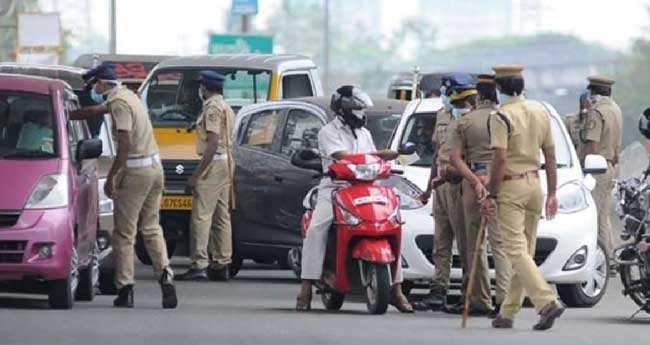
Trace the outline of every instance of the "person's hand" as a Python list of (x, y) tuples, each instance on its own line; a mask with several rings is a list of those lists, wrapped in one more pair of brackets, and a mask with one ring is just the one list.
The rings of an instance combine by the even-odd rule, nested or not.
[(196, 170), (192, 175), (188, 181), (188, 187), (191, 189), (195, 188), (200, 177), (200, 173), (199, 175)]
[(434, 190), (446, 182), (447, 181), (443, 178), (444, 177), (438, 176), (431, 180), (431, 188)]
[(431, 196), (432, 192), (431, 188), (427, 188), (427, 190), (423, 192), (420, 196), (420, 200), (423, 204), (427, 204)]
[(476, 181), (478, 182), (472, 184), (473, 189), (478, 201), (482, 201), (488, 196), (488, 192), (484, 184), (479, 181)]
[(488, 184), (489, 180), (489, 176), (483, 175), (479, 176), (477, 176), (478, 179), (483, 186), (486, 186)]
[(104, 192), (107, 197), (111, 199), (113, 199), (115, 194), (115, 176), (111, 175), (107, 176), (106, 181), (104, 185)]
[(486, 198), (481, 201), (481, 205), (480, 209), (481, 215), (489, 219), (490, 218), (494, 217), (496, 214), (496, 200), (492, 198)]
[(557, 213), (558, 209), (558, 201), (556, 195), (551, 195), (553, 196), (548, 196), (546, 200), (546, 219), (550, 220), (554, 219)]

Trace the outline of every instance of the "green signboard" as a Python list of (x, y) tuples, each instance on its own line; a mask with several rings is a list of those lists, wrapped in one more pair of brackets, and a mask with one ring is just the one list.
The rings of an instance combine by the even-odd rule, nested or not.
[(273, 40), (271, 36), (251, 35), (231, 35), (211, 34), (209, 38), (208, 54), (213, 54), (251, 53), (273, 53)]

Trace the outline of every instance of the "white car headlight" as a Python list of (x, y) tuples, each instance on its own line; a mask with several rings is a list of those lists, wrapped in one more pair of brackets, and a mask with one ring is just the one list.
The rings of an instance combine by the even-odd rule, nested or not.
[(68, 180), (66, 175), (60, 174), (48, 175), (41, 177), (33, 191), (25, 207), (27, 209), (39, 209), (58, 208), (67, 206), (69, 201), (68, 190)]
[(356, 178), (360, 180), (370, 181), (375, 180), (379, 172), (380, 168), (380, 163), (373, 163), (371, 164), (348, 164), (347, 167), (354, 173)]
[(568, 214), (578, 212), (584, 210), (588, 208), (588, 203), (586, 195), (584, 189), (577, 183), (569, 183), (560, 187), (557, 194), (558, 202), (558, 213)]
[(100, 215), (105, 215), (112, 214), (114, 206), (113, 200), (107, 197), (104, 191), (104, 187), (106, 182), (106, 178), (98, 179), (98, 185), (99, 207), (99, 211)]

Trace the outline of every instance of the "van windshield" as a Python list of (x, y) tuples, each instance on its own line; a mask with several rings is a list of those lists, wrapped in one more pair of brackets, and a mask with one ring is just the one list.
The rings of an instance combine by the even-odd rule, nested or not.
[(15, 158), (23, 159), (56, 157), (57, 151), (55, 136), (55, 121), (51, 105), (51, 100), (47, 96), (28, 93), (19, 93), (0, 91), (0, 158), (4, 159)]
[[(210, 68), (185, 68), (181, 69), (166, 69), (158, 70), (147, 82), (142, 91), (142, 97), (149, 111), (154, 127), (173, 127), (186, 126), (190, 123), (195, 121), (201, 111), (202, 103), (198, 93), (199, 87), (199, 72)], [(224, 99), (236, 111), (245, 105), (267, 101), (270, 87), (271, 72), (264, 70), (253, 70), (225, 68), (214, 68), (210, 69), (226, 76), (226, 80), (224, 84)]]

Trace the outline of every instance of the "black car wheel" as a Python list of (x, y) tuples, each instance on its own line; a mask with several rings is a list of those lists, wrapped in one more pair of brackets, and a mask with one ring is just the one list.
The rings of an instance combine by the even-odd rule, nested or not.
[(79, 270), (78, 287), (76, 291), (76, 300), (83, 301), (92, 301), (95, 296), (95, 286), (98, 281), (99, 271), (98, 250), (96, 243), (91, 255), (91, 259), (87, 267)]

